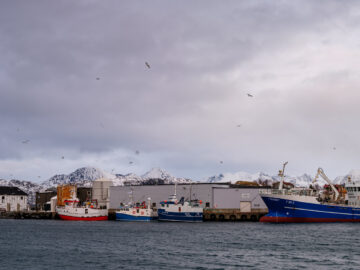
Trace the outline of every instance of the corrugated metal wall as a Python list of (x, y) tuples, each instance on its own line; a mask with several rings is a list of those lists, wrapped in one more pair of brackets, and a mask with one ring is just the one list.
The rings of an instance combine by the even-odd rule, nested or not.
[[(114, 186), (110, 187), (110, 209), (114, 209), (119, 208), (121, 203), (128, 204), (129, 200), (129, 194), (132, 190), (133, 198), (133, 202), (138, 202), (147, 201), (147, 197), (151, 197), (151, 202), (156, 204), (157, 208), (160, 202), (168, 199), (169, 195), (174, 194), (174, 185), (150, 185), (148, 186)], [(179, 201), (181, 197), (185, 197), (185, 199), (189, 199), (191, 193), (191, 199), (197, 199), (202, 200), (204, 207), (208, 202), (208, 207), (213, 207), (213, 195), (212, 188), (218, 186), (223, 186), (225, 185), (209, 184), (194, 184), (190, 185), (186, 184), (177, 184), (177, 197)]]
[(240, 202), (251, 202), (251, 209), (265, 209), (267, 208), (265, 204), (259, 195), (259, 189), (257, 188), (251, 189), (253, 188), (214, 188), (214, 207), (221, 209), (229, 209), (240, 208)]

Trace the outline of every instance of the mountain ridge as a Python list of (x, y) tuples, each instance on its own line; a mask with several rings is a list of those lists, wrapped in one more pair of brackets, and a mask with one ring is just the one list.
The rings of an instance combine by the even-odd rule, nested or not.
[[(0, 179), (0, 186), (15, 186), (29, 194), (29, 201), (34, 204), (35, 198), (35, 193), (51, 188), (66, 184), (75, 184), (86, 187), (91, 187), (93, 181), (99, 178), (107, 178), (113, 181), (113, 186), (132, 185), (148, 185), (161, 184), (184, 183), (193, 183), (193, 180), (186, 178), (179, 178), (172, 175), (166, 171), (160, 168), (153, 168), (144, 174), (140, 176), (134, 173), (122, 174), (112, 174), (104, 171), (98, 168), (90, 167), (82, 167), (69, 174), (61, 174), (55, 175), (47, 180), (40, 183), (35, 183), (30, 181), (13, 179), (11, 180)], [(213, 183), (234, 183), (238, 181), (245, 181), (256, 182), (261, 185), (271, 185), (276, 182), (280, 181), (279, 176), (260, 172), (253, 174), (241, 171), (233, 173), (221, 173), (217, 175), (211, 176), (200, 182)], [(314, 178), (310, 175), (305, 173), (303, 175), (297, 176), (284, 175), (284, 181), (292, 183), (298, 187), (308, 187)], [(360, 170), (351, 170), (347, 175), (336, 177), (333, 181), (334, 184), (344, 184), (349, 175), (353, 181), (360, 182)], [(318, 183), (324, 184), (325, 183), (321, 178)]]

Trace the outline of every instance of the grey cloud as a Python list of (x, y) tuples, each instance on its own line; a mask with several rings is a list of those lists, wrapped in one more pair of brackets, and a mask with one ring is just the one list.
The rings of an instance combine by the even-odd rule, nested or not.
[[(358, 20), (355, 16), (360, 7), (356, 2), (328, 1), (324, 3), (312, 1), (272, 2), (265, 1), (229, 2), (226, 6), (215, 1), (179, 3), (163, 1), (141, 2), (49, 1), (13, 1), (3, 4), (0, 10), (0, 55), (3, 60), (0, 69), (0, 83), (1, 159), (24, 159), (40, 157), (57, 157), (56, 151), (70, 151), (74, 159), (94, 153), (105, 155), (115, 149), (139, 149), (150, 154), (144, 166), (150, 165), (152, 158), (157, 166), (169, 168), (177, 173), (198, 176), (212, 172), (219, 155), (226, 161), (227, 170), (274, 170), (277, 163), (294, 154), (291, 148), (301, 152), (301, 158), (311, 154), (322, 140), (309, 134), (308, 130), (324, 133), (322, 126), (338, 135), (329, 136), (328, 143), (342, 141), (343, 135), (327, 121), (326, 106), (332, 105), (327, 88), (354, 74), (352, 62), (344, 73), (316, 71), (310, 76), (298, 76), (313, 64), (307, 50), (303, 56), (300, 51), (306, 47), (321, 44), (323, 51), (335, 44), (346, 51), (345, 36), (357, 31)], [(343, 129), (352, 124), (347, 119), (358, 111), (344, 108), (350, 103), (335, 102), (335, 106), (344, 107), (335, 123)], [(294, 157), (304, 172), (313, 166)], [(250, 89), (255, 99), (250, 102), (245, 95)], [(245, 122), (240, 131), (232, 129), (240, 121)], [(315, 161), (328, 158), (320, 150)], [(31, 143), (25, 147), (19, 141), (30, 138)], [(352, 80), (347, 87), (353, 88), (356, 81)], [(329, 113), (335, 119), (337, 115), (332, 109)], [(330, 91), (332, 97), (338, 94), (335, 89)], [(358, 98), (354, 90), (348, 96)], [(321, 89), (309, 94), (308, 89)], [(145, 62), (150, 62), (150, 70), (145, 66)], [(261, 68), (254, 69), (254, 62)], [(358, 41), (346, 41), (352, 45)]]

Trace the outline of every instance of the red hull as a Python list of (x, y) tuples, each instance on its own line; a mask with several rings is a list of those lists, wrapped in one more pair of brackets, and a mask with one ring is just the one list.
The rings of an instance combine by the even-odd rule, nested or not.
[(108, 216), (89, 217), (76, 217), (63, 215), (59, 215), (59, 216), (62, 220), (66, 220), (81, 221), (99, 221), (108, 220)]
[(326, 222), (360, 222), (360, 219), (347, 219), (327, 218), (309, 218), (291, 217), (276, 217), (262, 216), (259, 221), (262, 222), (281, 223), (310, 223), (315, 222), (313, 223)]

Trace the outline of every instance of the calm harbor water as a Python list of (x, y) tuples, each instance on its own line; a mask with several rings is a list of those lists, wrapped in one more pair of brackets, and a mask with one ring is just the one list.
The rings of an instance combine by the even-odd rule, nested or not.
[(207, 222), (199, 224), (183, 223), (128, 223), (112, 221), (98, 222), (78, 222), (54, 220), (0, 220), (0, 269), (360, 269), (360, 224), (274, 224), (250, 223), (217, 223)]

